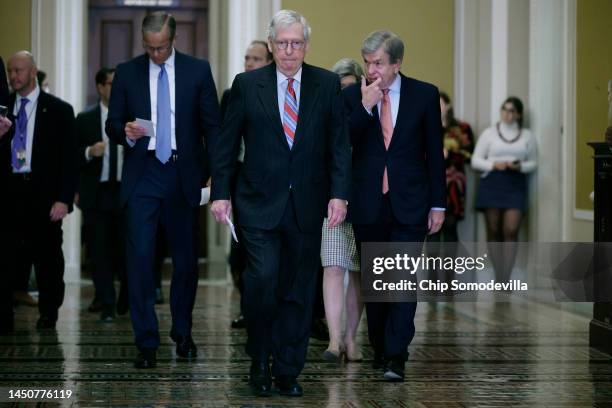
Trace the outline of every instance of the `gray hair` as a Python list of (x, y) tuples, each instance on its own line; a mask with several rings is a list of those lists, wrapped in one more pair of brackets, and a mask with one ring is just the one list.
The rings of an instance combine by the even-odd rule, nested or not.
[(12, 55), (11, 59), (15, 58), (24, 59), (25, 59), (30, 63), (31, 67), (35, 68), (37, 67), (35, 59), (32, 53), (26, 50), (21, 50), (23, 51), (19, 51)]
[(311, 32), (311, 28), (306, 21), (305, 17), (295, 11), (291, 10), (279, 10), (273, 17), (269, 25), (268, 30), (268, 39), (274, 41), (276, 38), (278, 28), (285, 28), (297, 23), (301, 24), (303, 28), (303, 36), (305, 41), (308, 42), (310, 37)]
[(402, 61), (404, 53), (404, 44), (400, 37), (388, 30), (378, 30), (369, 34), (363, 42), (361, 50), (362, 55), (371, 54), (375, 52), (382, 46), (384, 51), (389, 57), (390, 63), (394, 64)]
[(150, 32), (157, 33), (161, 32), (163, 29), (163, 27), (167, 25), (170, 33), (170, 39), (173, 40), (175, 36), (176, 30), (176, 22), (173, 16), (167, 12), (161, 11), (156, 11), (144, 17), (142, 24), (142, 33)]
[(354, 76), (358, 81), (363, 75), (363, 71), (360, 65), (354, 60), (350, 58), (342, 58), (334, 64), (331, 70), (335, 73), (341, 78), (348, 76)]

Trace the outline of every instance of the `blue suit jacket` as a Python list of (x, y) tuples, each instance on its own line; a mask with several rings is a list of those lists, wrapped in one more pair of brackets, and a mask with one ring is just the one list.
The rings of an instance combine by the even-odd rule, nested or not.
[[(220, 117), (216, 90), (209, 63), (205, 61), (181, 53), (175, 50), (175, 129), (178, 160), (177, 164), (183, 192), (188, 202), (193, 206), (199, 205), (200, 197), (200, 190), (205, 184), (210, 175), (208, 153), (215, 145), (219, 128)], [(128, 200), (143, 171), (149, 141), (148, 137), (140, 138), (132, 148), (127, 143), (124, 130), (125, 124), (138, 118), (151, 120), (149, 76), (149, 57), (144, 54), (118, 66), (114, 77), (106, 126), (106, 131), (109, 137), (126, 147), (122, 173), (121, 194), (121, 201), (124, 205)]]
[(429, 210), (433, 207), (445, 208), (445, 168), (444, 164), (441, 120), (438, 88), (430, 84), (406, 77), (400, 73), (401, 79), (400, 102), (396, 123), (389, 149), (385, 149), (378, 111), (376, 106), (370, 116), (361, 103), (361, 92), (359, 83), (346, 88), (343, 92), (345, 97), (345, 110), (348, 117), (349, 131), (353, 149), (351, 197), (349, 207), (349, 221), (356, 224), (370, 224), (375, 222), (380, 210), (382, 194), (382, 182), (384, 167), (387, 166), (391, 205), (394, 216), (402, 224), (413, 226), (417, 229), (426, 229)]

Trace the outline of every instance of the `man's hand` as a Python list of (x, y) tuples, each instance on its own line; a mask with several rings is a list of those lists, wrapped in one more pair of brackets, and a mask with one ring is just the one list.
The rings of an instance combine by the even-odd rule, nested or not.
[(88, 153), (90, 157), (102, 157), (104, 154), (106, 143), (105, 141), (101, 141), (94, 144), (89, 147)]
[(508, 162), (494, 162), (493, 166), (493, 170), (503, 171), (507, 169), (508, 167)]
[(364, 107), (369, 111), (376, 105), (380, 102), (383, 96), (383, 93), (379, 86), (381, 78), (376, 79), (374, 82), (369, 85), (366, 84), (366, 80), (363, 75), (361, 78), (361, 85), (362, 103)]
[(215, 218), (217, 222), (225, 224), (227, 223), (226, 218), (230, 216), (232, 209), (230, 200), (216, 200), (211, 203), (211, 211)]
[(445, 212), (438, 210), (430, 210), (428, 217), (428, 233), (429, 235), (437, 233), (441, 228), (445, 218)]
[(520, 161), (515, 161), (517, 162), (508, 162), (507, 164), (507, 168), (514, 171), (520, 171), (521, 168)]
[(126, 134), (126, 135), (130, 140), (135, 141), (139, 139), (144, 136), (145, 136), (146, 130), (135, 121), (133, 122), (127, 122), (124, 129)]
[(345, 200), (337, 199), (330, 199), (328, 206), (328, 222), (329, 228), (333, 228), (342, 223), (346, 217), (347, 209), (347, 205)]
[(1, 139), (3, 135), (6, 134), (12, 125), (12, 123), (8, 118), (1, 116), (0, 117), (0, 137)]
[(68, 211), (68, 207), (65, 203), (59, 202), (55, 202), (52, 207), (50, 213), (50, 219), (55, 222), (61, 220), (67, 215)]

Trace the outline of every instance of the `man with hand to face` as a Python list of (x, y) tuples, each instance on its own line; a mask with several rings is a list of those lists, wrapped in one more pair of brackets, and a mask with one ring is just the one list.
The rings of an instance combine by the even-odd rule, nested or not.
[[(344, 90), (350, 137), (353, 148), (353, 174), (352, 199), (348, 218), (353, 224), (357, 246), (369, 242), (423, 242), (426, 236), (439, 230), (444, 219), (445, 196), (445, 172), (440, 115), (439, 92), (435, 86), (404, 76), (400, 71), (405, 46), (398, 36), (388, 31), (375, 31), (364, 40), (361, 51), (363, 58), (366, 78)], [(378, 303), (369, 301), (366, 305), (369, 339), (375, 355), (375, 367), (384, 369), (384, 377), (391, 381), (401, 381), (404, 377), (404, 365), (408, 358), (407, 349), (415, 333), (414, 320), (417, 302)], [(363, 268), (362, 273), (372, 273)]]
[[(224, 223), (231, 214), (230, 196), (233, 204), (235, 220), (241, 230), (249, 261), (244, 276), (244, 299), (248, 337), (246, 350), (251, 358), (250, 383), (255, 395), (270, 396), (272, 374), (281, 395), (301, 396), (303, 392), (297, 380), (305, 362), (315, 290), (323, 218), (327, 214), (331, 228), (344, 221), (347, 206), (350, 162), (350, 150), (346, 133), (339, 79), (334, 73), (303, 63), (309, 44), (310, 29), (304, 17), (294, 11), (281, 10), (273, 18), (269, 26), (268, 47), (274, 57), (274, 63), (260, 69), (238, 75), (232, 86), (228, 108), (219, 141), (214, 151), (211, 199), (211, 210), (217, 221)], [(235, 192), (230, 187), (242, 136), (245, 146), (244, 164), (238, 176)], [(272, 355), (274, 362), (270, 372), (269, 359)]]
[[(106, 128), (109, 138), (124, 146), (124, 157), (121, 185), (120, 202), (126, 209), (127, 231), (127, 271), (129, 290), (129, 307), (136, 345), (140, 352), (134, 364), (136, 368), (151, 368), (156, 366), (156, 352), (160, 343), (157, 318), (154, 307), (155, 295), (154, 257), (157, 229), (161, 219), (172, 256), (173, 268), (170, 302), (172, 321), (170, 336), (176, 344), (176, 357), (191, 360), (197, 357), (197, 348), (192, 337), (192, 316), (198, 280), (197, 249), (197, 224), (201, 191), (209, 177), (207, 150), (214, 147), (219, 125), (219, 110), (216, 90), (209, 63), (181, 53), (174, 48), (176, 23), (172, 15), (162, 12), (154, 12), (144, 18), (142, 28), (144, 54), (118, 66), (114, 77)], [(149, 134), (137, 123), (136, 119), (151, 120), (155, 134)]]
[(65, 102), (40, 90), (36, 76), (37, 70), (33, 56), (28, 51), (20, 51), (12, 56), (8, 62), (8, 73), (10, 84), (15, 93), (9, 99), (9, 118), (13, 123), (11, 130), (0, 139), (0, 161), (2, 184), (8, 186), (9, 210), (5, 215), (7, 228), (11, 231), (9, 275), (14, 276), (21, 260), (26, 257), (33, 260), (39, 293), (39, 318), (36, 325), (38, 329), (54, 329), (58, 318), (58, 310), (63, 302), (64, 292), (63, 274), (64, 270), (62, 219), (71, 211), (78, 175), (74, 115), (72, 107)]

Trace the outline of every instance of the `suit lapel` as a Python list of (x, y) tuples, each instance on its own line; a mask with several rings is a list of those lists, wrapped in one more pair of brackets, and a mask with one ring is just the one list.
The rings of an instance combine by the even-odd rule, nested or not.
[(40, 161), (40, 157), (44, 150), (43, 146), (45, 134), (44, 133), (46, 118), (48, 107), (48, 102), (47, 95), (41, 91), (39, 95), (37, 103), (35, 121), (33, 134), (31, 162), (30, 164), (32, 172)]
[(98, 103), (95, 108), (94, 114), (95, 120), (95, 127), (94, 125), (95, 133), (94, 132), (96, 141), (102, 141), (103, 139), (102, 131), (101, 126), (101, 109), (99, 103)]
[(319, 81), (313, 74), (311, 67), (306, 64), (302, 64), (302, 82), (300, 85), (300, 95), (298, 117), (298, 121), (295, 134), (295, 139), (293, 149), (295, 149), (302, 145), (305, 132), (305, 127), (309, 122), (309, 118), (313, 108), (318, 98), (319, 92), (318, 93)]
[(285, 138), (279, 113), (277, 88), (276, 69), (276, 64), (269, 64), (265, 69), (262, 76), (258, 81), (258, 95), (261, 103), (269, 119), (273, 126), (275, 132), (279, 138), (288, 149), (288, 146)]
[(183, 122), (183, 119), (180, 114), (187, 111), (180, 106), (180, 105), (183, 100), (182, 96), (187, 94), (186, 90), (187, 84), (186, 80), (189, 76), (187, 70), (184, 65), (184, 59), (182, 54), (175, 50), (174, 70), (175, 84), (175, 132), (177, 148), (178, 151), (181, 142), (179, 137), (180, 133), (180, 126)]
[(378, 129), (378, 133), (379, 137), (377, 139), (379, 143), (381, 148), (386, 151), (386, 149), (384, 141), (384, 136), (382, 131), (382, 127), (380, 121), (380, 116), (378, 110), (378, 106), (374, 105), (372, 109), (372, 114), (374, 118), (376, 121), (376, 125)]
[(140, 71), (142, 75), (140, 79), (140, 87), (142, 91), (141, 94), (143, 96), (142, 100), (144, 104), (145, 117), (141, 119), (151, 120), (151, 101), (150, 96), (149, 73), (149, 60), (148, 56), (144, 53), (140, 62), (141, 66)]

